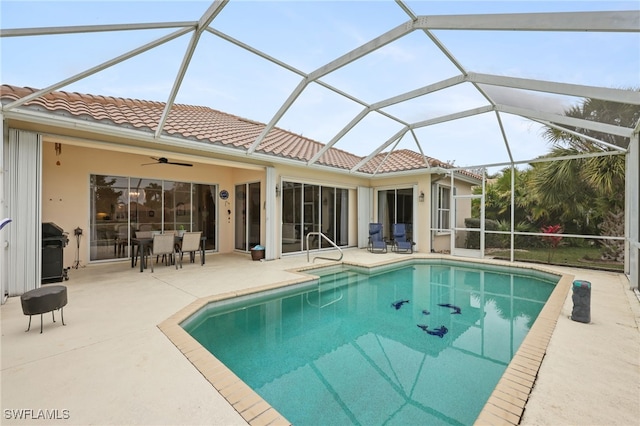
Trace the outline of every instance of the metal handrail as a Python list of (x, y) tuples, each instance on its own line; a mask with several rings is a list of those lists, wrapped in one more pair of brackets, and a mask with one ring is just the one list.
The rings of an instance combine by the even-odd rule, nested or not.
[(340, 258), (336, 259), (320, 256), (313, 257), (314, 262), (317, 258), (328, 260), (341, 261), (343, 257), (343, 251), (331, 240), (325, 235), (322, 232), (315, 231), (309, 232), (306, 236), (307, 258), (308, 263), (309, 261), (309, 235), (317, 235), (323, 238), (335, 248), (340, 252)]

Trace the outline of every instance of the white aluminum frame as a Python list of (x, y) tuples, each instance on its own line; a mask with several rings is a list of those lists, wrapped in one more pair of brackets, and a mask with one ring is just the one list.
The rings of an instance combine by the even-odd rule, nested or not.
[[(420, 152), (424, 155), (422, 146), (414, 131), (418, 128), (494, 111), (510, 159), (509, 166), (517, 164), (511, 154), (510, 142), (502, 127), (501, 114), (511, 114), (552, 127), (567, 126), (607, 133), (630, 139), (629, 146), (618, 146), (598, 141), (603, 147), (611, 150), (601, 155), (626, 154), (627, 162), (626, 179), (626, 216), (627, 263), (624, 270), (630, 277), (632, 287), (638, 288), (639, 229), (638, 208), (639, 189), (638, 136), (640, 125), (628, 128), (572, 118), (552, 112), (535, 110), (499, 103), (493, 100), (480, 85), (489, 85), (547, 93), (600, 99), (640, 106), (640, 92), (477, 73), (467, 71), (441, 41), (433, 34), (433, 30), (496, 31), (595, 32), (640, 33), (640, 10), (619, 11), (539, 13), (446, 15), (417, 16), (403, 0), (396, 0), (396, 4), (409, 17), (407, 21), (376, 37), (347, 53), (307, 73), (238, 40), (214, 28), (215, 20), (222, 10), (232, 4), (226, 0), (215, 0), (197, 21), (169, 22), (7, 29), (0, 29), (0, 38), (157, 29), (176, 29), (172, 33), (67, 78), (3, 106), (0, 117), (25, 119), (34, 123), (50, 121), (51, 117), (21, 108), (27, 102), (62, 88), (184, 35), (192, 34), (153, 138), (156, 143), (169, 145), (176, 143), (176, 139), (162, 134), (165, 123), (200, 39), (205, 33), (215, 36), (300, 76), (300, 82), (270, 120), (264, 130), (245, 151), (239, 154), (237, 148), (209, 147), (210, 153), (221, 152), (237, 157), (242, 155), (281, 163), (292, 160), (275, 159), (256, 151), (269, 133), (309, 85), (317, 84), (362, 106), (362, 110), (321, 149), (306, 165), (321, 169), (325, 168), (317, 162), (327, 150), (333, 146), (370, 113), (379, 114), (402, 125), (401, 130), (387, 140), (380, 142), (362, 162), (347, 173), (359, 175), (359, 169), (376, 155), (392, 145), (391, 152), (408, 132), (412, 135)], [(370, 104), (323, 81), (323, 77), (415, 31), (419, 31), (444, 54), (459, 71), (459, 75)], [(386, 107), (410, 100), (442, 89), (462, 84), (472, 85), (486, 101), (487, 105), (438, 117), (430, 117), (409, 123), (383, 110)], [(274, 183), (271, 175), (266, 190), (270, 190)], [(587, 137), (577, 132), (570, 132), (578, 136)], [(519, 163), (536, 161), (532, 158)], [(149, 139), (145, 134), (137, 137)], [(6, 207), (4, 196), (1, 204)], [(425, 156), (427, 171), (429, 166)]]

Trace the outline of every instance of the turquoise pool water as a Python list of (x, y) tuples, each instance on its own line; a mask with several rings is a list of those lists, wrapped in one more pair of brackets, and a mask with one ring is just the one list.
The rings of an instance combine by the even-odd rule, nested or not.
[(182, 327), (290, 421), (295, 425), (380, 425), (384, 424), (421, 425), (468, 425), (473, 423), (560, 277), (537, 272), (532, 277), (514, 268), (469, 267), (467, 263), (430, 264), (426, 260), (400, 266), (371, 269), (340, 266), (311, 271), (320, 278), (309, 283), (256, 296), (239, 298), (208, 305), (183, 323)]

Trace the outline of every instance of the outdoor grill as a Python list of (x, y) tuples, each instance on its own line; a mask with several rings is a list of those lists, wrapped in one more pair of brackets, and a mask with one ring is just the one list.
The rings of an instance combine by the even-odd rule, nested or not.
[(66, 232), (54, 223), (42, 223), (42, 274), (41, 283), (44, 284), (55, 282), (60, 282), (68, 279), (67, 270), (63, 266), (63, 248), (67, 245), (69, 240)]

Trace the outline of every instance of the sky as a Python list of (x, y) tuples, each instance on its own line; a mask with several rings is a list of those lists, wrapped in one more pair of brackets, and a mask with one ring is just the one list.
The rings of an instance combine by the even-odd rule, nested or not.
[[(432, 34), (466, 71), (621, 89), (640, 87), (640, 33), (460, 31), (434, 30)], [(209, 27), (258, 50), (305, 75), (409, 20), (408, 15), (393, 1), (256, 1), (232, 0), (216, 17)], [(299, 74), (255, 55), (207, 31), (200, 38), (176, 98), (177, 103), (205, 106), (268, 124), (303, 78)], [(0, 38), (1, 84), (45, 88), (175, 31), (171, 29), (147, 30)], [(321, 78), (322, 82), (365, 103), (370, 104), (461, 74), (424, 32), (415, 31)], [(197, 21), (211, 4), (206, 1), (27, 1), (0, 0), (0, 27), (4, 29), (90, 25)], [(65, 87), (63, 91), (167, 102), (192, 32)], [(417, 129), (386, 149), (410, 149), (459, 166), (474, 166), (507, 162), (510, 156), (494, 112)], [(364, 109), (363, 105), (312, 82), (275, 125), (323, 143), (327, 143)], [(639, 10), (638, 1), (409, 1), (405, 2), (416, 15), (634, 10)], [(486, 106), (488, 102), (469, 84), (455, 86), (385, 108), (385, 112), (409, 124), (460, 111)], [(333, 146), (364, 157), (392, 138), (404, 125), (374, 111)], [(541, 125), (510, 114), (499, 114), (515, 161), (533, 159), (549, 150)], [(487, 92), (498, 101), (561, 113), (581, 100), (577, 98), (487, 87)]]

